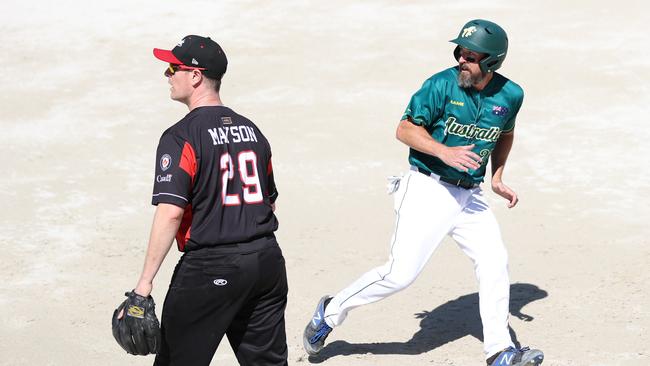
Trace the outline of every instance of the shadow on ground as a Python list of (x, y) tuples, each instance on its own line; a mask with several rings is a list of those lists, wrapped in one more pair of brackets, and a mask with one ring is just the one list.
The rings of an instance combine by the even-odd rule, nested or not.
[[(340, 340), (327, 344), (318, 355), (309, 357), (310, 363), (319, 363), (336, 356), (343, 355), (366, 354), (398, 354), (413, 355), (425, 353), (448, 343), (470, 335), (482, 341), (482, 329), (478, 305), (478, 293), (472, 293), (447, 302), (431, 310), (415, 314), (414, 317), (421, 319), (420, 328), (407, 342), (357, 343), (351, 343)], [(511, 285), (510, 303), (510, 311), (511, 315), (525, 321), (532, 321), (534, 317), (521, 311), (524, 306), (534, 301), (547, 297), (548, 293), (535, 285), (523, 283), (516, 283)], [(520, 347), (515, 330), (510, 326), (511, 336), (516, 346)]]

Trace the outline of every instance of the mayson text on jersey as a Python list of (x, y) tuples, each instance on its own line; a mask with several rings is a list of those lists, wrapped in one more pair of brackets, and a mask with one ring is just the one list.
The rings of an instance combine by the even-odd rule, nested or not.
[(212, 128), (207, 130), (211, 137), (214, 145), (220, 145), (229, 143), (252, 142), (257, 142), (257, 138), (253, 128), (248, 126), (239, 125), (239, 126), (218, 127)]

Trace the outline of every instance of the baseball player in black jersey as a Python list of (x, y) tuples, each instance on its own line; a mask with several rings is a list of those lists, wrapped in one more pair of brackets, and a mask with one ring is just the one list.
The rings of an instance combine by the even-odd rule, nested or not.
[(151, 293), (153, 280), (175, 237), (179, 249), (183, 254), (175, 269), (163, 306), (161, 323), (162, 345), (153, 365), (199, 366), (209, 364), (225, 333), (241, 365), (288, 365), (284, 314), (288, 291), (284, 258), (273, 234), (279, 224), (274, 214), (274, 203), (278, 194), (274, 182), (269, 142), (255, 124), (222, 104), (219, 91), (221, 79), (227, 68), (227, 59), (221, 47), (209, 38), (191, 35), (185, 37), (171, 50), (154, 49), (155, 57), (168, 63), (165, 74), (171, 87), (171, 98), (187, 105), (190, 111), (184, 118), (163, 132), (158, 146), (152, 204), (157, 205), (143, 270), (135, 290), (137, 294), (147, 297)]

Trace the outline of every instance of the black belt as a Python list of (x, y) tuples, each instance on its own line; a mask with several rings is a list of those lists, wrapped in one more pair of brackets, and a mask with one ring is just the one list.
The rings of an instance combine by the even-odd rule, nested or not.
[[(466, 189), (469, 189), (474, 188), (479, 186), (479, 184), (477, 183), (472, 182), (460, 179), (454, 179), (441, 176), (439, 176), (439, 180), (445, 183), (456, 186)], [(417, 167), (418, 172), (428, 176), (431, 176), (432, 173), (423, 168)]]

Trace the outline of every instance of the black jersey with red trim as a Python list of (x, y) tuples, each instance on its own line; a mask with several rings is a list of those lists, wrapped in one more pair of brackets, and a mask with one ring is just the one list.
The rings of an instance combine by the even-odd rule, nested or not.
[(185, 214), (176, 238), (179, 251), (189, 251), (203, 247), (236, 243), (243, 243), (272, 234), (279, 226), (271, 206), (278, 196), (273, 175), (270, 144), (254, 123), (225, 106), (205, 106), (193, 109), (181, 120), (163, 133), (158, 146), (152, 204), (166, 203), (185, 208)]

